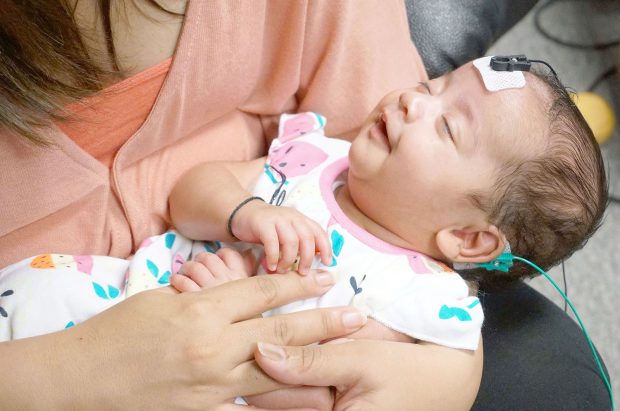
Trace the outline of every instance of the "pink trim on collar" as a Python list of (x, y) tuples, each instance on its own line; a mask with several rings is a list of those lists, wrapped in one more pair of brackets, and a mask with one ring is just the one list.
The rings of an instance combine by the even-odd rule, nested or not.
[(349, 168), (348, 157), (343, 157), (324, 169), (320, 177), (319, 185), (322, 196), (333, 219), (336, 221), (352, 235), (363, 243), (376, 250), (387, 253), (411, 256), (421, 256), (426, 257), (425, 255), (413, 250), (403, 248), (389, 243), (371, 234), (355, 223), (345, 214), (336, 201), (332, 188), (332, 184), (341, 173)]

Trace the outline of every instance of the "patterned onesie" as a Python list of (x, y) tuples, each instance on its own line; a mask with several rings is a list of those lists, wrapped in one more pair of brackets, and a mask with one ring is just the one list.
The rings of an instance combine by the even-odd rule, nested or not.
[[(327, 269), (336, 274), (337, 284), (323, 296), (295, 302), (271, 311), (268, 315), (297, 311), (317, 307), (352, 304), (386, 326), (414, 338), (456, 348), (477, 349), (484, 315), (478, 298), (468, 295), (468, 288), (464, 280), (444, 264), (414, 251), (394, 246), (373, 236), (352, 222), (339, 207), (334, 197), (334, 190), (343, 184), (342, 177), (348, 167), (349, 142), (325, 137), (323, 133), (325, 118), (313, 112), (294, 115), (282, 115), (278, 135), (271, 145), (266, 163), (253, 193), (272, 205), (293, 207), (319, 223), (328, 233), (332, 243), (333, 261), (327, 268), (316, 257), (312, 267)], [(146, 240), (131, 260), (94, 256), (65, 256), (50, 254), (24, 260), (0, 271), (0, 341), (48, 333), (71, 326), (142, 290), (167, 285), (170, 274), (178, 271), (183, 262), (202, 251), (214, 252), (221, 244), (191, 241), (172, 231)], [(260, 272), (265, 273), (263, 257)]]

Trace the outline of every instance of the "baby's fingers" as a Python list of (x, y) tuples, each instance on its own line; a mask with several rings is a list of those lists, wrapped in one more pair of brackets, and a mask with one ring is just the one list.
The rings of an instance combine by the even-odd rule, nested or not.
[(280, 245), (280, 260), (277, 266), (277, 272), (282, 273), (290, 269), (291, 266), (294, 262), (298, 254), (299, 246), (299, 238), (292, 224), (288, 222), (284, 222), (277, 224), (276, 229)]
[(314, 231), (316, 246), (315, 251), (318, 251), (321, 257), (321, 262), (327, 266), (331, 266), (332, 262), (332, 249), (327, 232), (321, 228), (317, 223), (314, 227)]
[(277, 232), (274, 225), (268, 225), (267, 227), (263, 227), (260, 231), (259, 236), (260, 241), (263, 245), (265, 254), (265, 258), (267, 265), (268, 271), (275, 271), (277, 267), (278, 262), (280, 255), (280, 245)]
[(298, 272), (303, 275), (307, 274), (313, 262), (315, 251), (315, 236), (311, 228), (304, 222), (302, 223), (298, 222), (293, 224), (299, 240), (299, 257)]

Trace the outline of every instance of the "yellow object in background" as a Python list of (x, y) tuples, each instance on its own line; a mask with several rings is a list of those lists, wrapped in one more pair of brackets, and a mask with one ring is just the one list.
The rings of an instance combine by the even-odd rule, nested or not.
[(573, 95), (573, 100), (592, 130), (595, 138), (600, 145), (608, 140), (614, 130), (616, 121), (613, 109), (607, 101), (598, 94), (591, 92), (580, 92)]

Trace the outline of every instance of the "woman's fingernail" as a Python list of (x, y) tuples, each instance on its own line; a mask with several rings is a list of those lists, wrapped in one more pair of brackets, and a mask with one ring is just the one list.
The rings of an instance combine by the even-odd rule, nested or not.
[(285, 360), (286, 356), (284, 349), (279, 346), (267, 343), (259, 342), (258, 341), (257, 345), (259, 352), (264, 356), (272, 360), (277, 361), (281, 361)]
[(335, 280), (331, 272), (325, 271), (319, 271), (314, 275), (316, 283), (320, 286), (329, 286), (334, 284)]
[(364, 325), (367, 321), (367, 317), (361, 313), (357, 311), (349, 311), (342, 314), (342, 320), (343, 324), (346, 328), (357, 329)]

